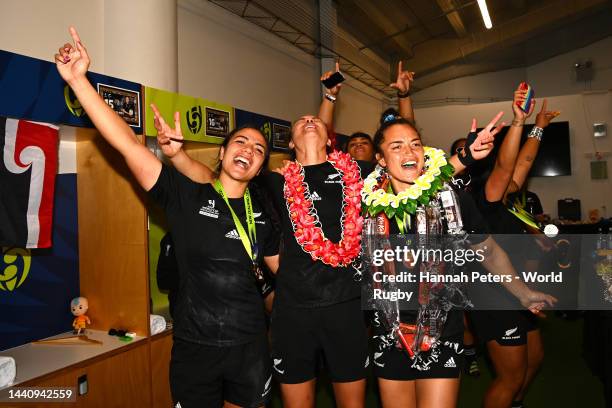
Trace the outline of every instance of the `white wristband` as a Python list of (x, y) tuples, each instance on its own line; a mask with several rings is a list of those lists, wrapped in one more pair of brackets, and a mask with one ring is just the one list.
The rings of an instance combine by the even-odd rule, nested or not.
[(324, 97), (328, 100), (333, 103), (335, 103), (337, 98), (334, 96), (328, 93), (326, 93)]

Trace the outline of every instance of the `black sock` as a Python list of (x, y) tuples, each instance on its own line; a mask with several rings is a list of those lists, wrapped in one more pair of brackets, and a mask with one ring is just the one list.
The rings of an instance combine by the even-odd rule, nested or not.
[(524, 408), (522, 399), (518, 401), (513, 401), (511, 407), (512, 408)]

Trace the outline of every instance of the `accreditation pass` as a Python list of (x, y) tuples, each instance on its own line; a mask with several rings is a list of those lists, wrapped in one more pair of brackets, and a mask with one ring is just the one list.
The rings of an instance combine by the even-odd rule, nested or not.
[(0, 402), (11, 402), (15, 403), (22, 402), (76, 402), (76, 387), (10, 387), (0, 390)]

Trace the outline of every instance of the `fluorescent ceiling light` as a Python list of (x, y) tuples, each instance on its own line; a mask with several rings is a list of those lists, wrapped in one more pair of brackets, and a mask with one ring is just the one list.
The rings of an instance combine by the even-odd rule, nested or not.
[(477, 0), (478, 5), (483, 18), (484, 24), (487, 29), (491, 29), (492, 27), (492, 23), (488, 10), (486, 3), (486, 0)]

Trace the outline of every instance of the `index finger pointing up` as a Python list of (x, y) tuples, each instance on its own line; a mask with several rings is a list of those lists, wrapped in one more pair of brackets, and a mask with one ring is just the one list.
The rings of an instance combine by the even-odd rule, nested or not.
[(340, 66), (339, 61), (336, 61), (335, 66), (335, 68), (336, 72), (340, 72)]
[(74, 27), (71, 26), (69, 29), (70, 34), (74, 42), (75, 46), (76, 46), (77, 43), (80, 43), (80, 38), (77, 31)]

